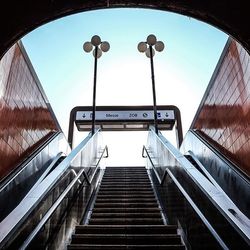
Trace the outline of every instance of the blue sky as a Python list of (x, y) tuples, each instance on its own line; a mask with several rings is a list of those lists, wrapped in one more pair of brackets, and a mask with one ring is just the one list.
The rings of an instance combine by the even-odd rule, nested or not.
[(188, 17), (168, 12), (144, 9), (110, 9), (85, 12), (59, 19), (46, 25), (42, 26), (25, 36), (22, 40), (34, 67), (63, 130), (67, 135), (69, 112), (76, 105), (92, 105), (93, 63), (93, 56), (83, 52), (82, 46), (85, 41), (89, 41), (93, 35), (98, 34), (104, 42), (105, 39), (110, 43), (111, 49), (101, 57), (98, 62), (97, 93), (97, 105), (152, 105), (150, 66), (148, 58), (137, 51), (137, 44), (141, 41), (145, 41), (148, 34), (155, 34), (157, 38), (165, 43), (165, 50), (154, 56), (157, 104), (169, 104), (178, 106), (181, 111), (184, 134), (188, 129), (228, 37), (226, 34), (209, 25)]

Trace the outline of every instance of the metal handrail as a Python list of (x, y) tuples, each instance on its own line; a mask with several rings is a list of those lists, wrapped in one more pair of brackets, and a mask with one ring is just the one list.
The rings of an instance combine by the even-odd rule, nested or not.
[[(71, 190), (71, 189), (80, 178), (83, 175), (88, 185), (92, 185), (91, 184), (93, 180), (99, 164), (102, 158), (107, 158), (108, 156), (108, 149), (107, 145), (106, 145), (103, 150), (101, 155), (96, 165), (95, 170), (90, 180), (89, 179), (86, 173), (84, 168), (80, 170), (78, 174), (76, 176), (70, 183), (64, 191), (58, 198), (56, 201), (47, 212), (35, 228), (24, 242), (20, 248), (18, 249), (22, 250), (25, 250), (29, 245), (35, 237), (40, 230), (45, 224), (49, 219), (66, 196)], [(106, 150), (106, 156), (103, 156), (105, 152)]]
[(74, 149), (71, 152), (57, 167), (57, 168), (50, 173), (34, 190), (29, 196), (22, 200), (18, 206), (2, 221), (0, 223), (0, 248), (6, 244), (12, 237), (15, 232), (15, 229), (19, 227), (30, 214), (33, 209), (44, 197), (52, 188), (63, 175), (66, 171), (70, 169), (71, 164), (76, 158), (89, 144), (93, 137), (97, 136), (100, 130), (97, 130), (94, 136), (90, 134)]
[[(89, 185), (90, 185), (94, 177), (97, 170), (97, 168), (102, 158), (108, 158), (109, 154), (108, 151), (108, 147), (106, 144), (104, 148), (102, 151), (101, 155), (98, 160), (95, 166), (95, 170), (93, 174), (92, 175), (91, 179), (89, 181), (89, 178), (86, 173), (85, 171), (83, 174), (84, 176), (86, 181), (88, 184)], [(106, 152), (106, 154), (104, 157), (104, 153)]]
[[(171, 178), (179, 190), (195, 211), (200, 218), (217, 241), (223, 249), (228, 250), (230, 249), (227, 246), (215, 230), (211, 225), (203, 214), (200, 210), (196, 205), (190, 196), (189, 196), (180, 183), (174, 176), (170, 170), (166, 167), (164, 173), (164, 175), (162, 179), (160, 178), (152, 159), (151, 158), (147, 149), (144, 145), (143, 147), (142, 156), (149, 159), (155, 174), (156, 174), (158, 180), (161, 186), (167, 175)], [(147, 158), (144, 154), (145, 151), (147, 154)]]
[[(155, 168), (155, 165), (152, 159), (152, 158), (149, 153), (148, 150), (144, 144), (143, 146), (142, 153), (142, 157), (144, 158), (148, 158), (155, 171), (156, 176), (160, 184), (160, 185), (164, 185), (163, 184), (167, 175), (167, 171), (164, 171), (163, 177), (161, 178)], [(144, 155), (144, 152), (146, 152), (147, 156)], [(167, 170), (167, 167), (166, 168)]]
[[(108, 151), (108, 147), (106, 144), (105, 146), (100, 157), (99, 158), (95, 168), (94, 174), (93, 172), (91, 179), (90, 180), (87, 178), (86, 177), (88, 184), (89, 182), (89, 186), (90, 185), (94, 177), (97, 170), (97, 166), (98, 166), (102, 158), (108, 158), (109, 154)], [(106, 154), (104, 157), (104, 153), (106, 152)]]

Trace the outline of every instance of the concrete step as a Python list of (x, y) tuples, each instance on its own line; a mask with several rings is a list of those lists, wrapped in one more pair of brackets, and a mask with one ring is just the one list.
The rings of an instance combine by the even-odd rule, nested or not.
[(126, 167), (106, 167), (105, 172), (108, 171), (106, 172), (111, 171), (111, 172), (120, 171), (125, 171), (129, 172), (140, 171), (146, 171), (146, 168), (144, 167), (132, 167), (134, 168)]
[(163, 225), (163, 223), (162, 218), (97, 218), (93, 219), (91, 218), (89, 222), (90, 225)]
[(115, 203), (102, 203), (96, 202), (94, 208), (121, 208), (125, 207), (130, 208), (141, 208), (148, 207), (146, 208), (158, 207), (158, 204), (154, 202), (147, 203), (131, 202)]
[(124, 194), (131, 195), (154, 195), (154, 194), (153, 190), (135, 190), (137, 191), (129, 190), (123, 190), (125, 191), (119, 190), (115, 190), (111, 191), (107, 190), (101, 190), (98, 192), (98, 196), (101, 195), (126, 195)]
[(130, 190), (134, 188), (137, 189), (148, 189), (152, 191), (152, 189), (151, 185), (146, 184), (142, 185), (131, 185), (127, 184), (123, 185), (124, 184), (120, 184), (118, 185), (111, 185), (113, 186), (105, 185), (107, 186), (102, 185), (99, 190), (105, 190), (109, 191), (116, 190), (122, 190), (126, 189)]
[(152, 188), (150, 187), (137, 187), (129, 186), (131, 187), (127, 186), (129, 187), (121, 187), (105, 188), (101, 187), (99, 190), (99, 192), (107, 192), (122, 191), (120, 192), (133, 191), (135, 192), (140, 191), (152, 191)]
[(124, 207), (122, 208), (94, 208), (92, 211), (92, 213), (96, 212), (97, 213), (120, 213), (124, 212), (141, 213), (156, 212), (160, 212), (160, 208), (156, 207), (152, 208), (130, 208)]
[(150, 194), (139, 194), (131, 193), (125, 194), (127, 193), (119, 194), (98, 194), (98, 198), (105, 199), (110, 199), (115, 198), (113, 199), (120, 198), (126, 198), (124, 199), (129, 198), (151, 198), (155, 199), (155, 196), (153, 192)]
[(106, 182), (102, 183), (101, 188), (112, 188), (119, 187), (117, 188), (122, 187), (147, 187), (152, 189), (152, 186), (150, 182), (124, 182), (120, 181), (122, 182), (111, 182), (113, 183)]
[(100, 250), (98, 249), (105, 250), (148, 250), (185, 250), (185, 247), (182, 245), (139, 245), (106, 245), (100, 244), (98, 245), (94, 244), (88, 245), (90, 244), (73, 244), (75, 245), (70, 245), (68, 246), (68, 250), (87, 250), (85, 249), (92, 250)]
[(75, 233), (78, 234), (86, 234), (88, 233), (93, 234), (97, 233), (104, 232), (108, 234), (116, 234), (114, 233), (121, 234), (172, 234), (176, 234), (177, 232), (177, 226), (175, 225), (78, 225), (77, 227), (76, 225)]
[(111, 213), (94, 212), (91, 214), (91, 218), (93, 219), (98, 218), (123, 218), (121, 219), (128, 218), (162, 218), (158, 210), (157, 212), (151, 212), (143, 213), (127, 212), (109, 212)]
[(129, 187), (138, 188), (150, 188), (152, 191), (152, 187), (150, 183), (145, 183), (141, 184), (135, 183), (120, 183), (122, 182), (114, 184), (113, 183), (109, 185), (107, 182), (107, 184), (105, 183), (101, 185), (100, 189), (108, 189), (108, 190), (116, 188), (131, 188)]
[(98, 197), (96, 200), (97, 203), (128, 203), (141, 202), (139, 203), (146, 202), (144, 203), (152, 202), (156, 202), (156, 199), (154, 198), (119, 198), (121, 197), (117, 198), (103, 199)]
[(107, 188), (105, 189), (120, 188), (127, 188), (131, 187), (138, 188), (151, 188), (152, 191), (152, 187), (150, 182), (146, 183), (127, 183), (119, 182), (117, 183), (111, 183), (113, 184), (105, 183), (101, 183), (103, 184), (99, 187), (102, 189)]
[(110, 185), (123, 184), (131, 184), (129, 185), (134, 184), (136, 185), (141, 184), (150, 184), (150, 181), (148, 180), (127, 180), (125, 181), (117, 179), (116, 180), (112, 179), (114, 180), (102, 180), (102, 185), (104, 184), (108, 185), (106, 184)]
[(114, 173), (110, 174), (112, 173), (107, 174), (109, 173), (104, 173), (103, 177), (105, 178), (108, 177), (119, 177), (117, 178), (129, 177), (133, 178), (137, 177), (141, 178), (139, 177), (144, 177), (148, 178), (148, 176), (147, 172), (142, 172), (144, 173)]
[(133, 180), (149, 180), (149, 177), (145, 175), (130, 176), (124, 175), (125, 176), (117, 175), (115, 176), (103, 176), (104, 181), (105, 180), (107, 180), (112, 179), (110, 180), (117, 179), (123, 179), (124, 181), (132, 179)]
[(166, 245), (181, 244), (181, 239), (179, 235), (173, 234), (175, 235), (169, 234), (156, 234), (152, 235), (148, 234), (76, 234), (72, 235), (72, 244), (90, 244), (94, 242), (96, 243), (94, 244), (102, 244), (135, 245), (141, 245), (139, 244), (148, 245), (155, 245), (164, 244)]
[(138, 171), (136, 172), (131, 172), (133, 173), (129, 172), (113, 172), (115, 173), (109, 172), (110, 173), (106, 172), (105, 171), (104, 176), (127, 176), (125, 175), (134, 176), (139, 176), (143, 175), (144, 176), (148, 176), (146, 171), (142, 171), (138, 172)]
[(114, 172), (109, 171), (105, 171), (104, 174), (105, 175), (112, 175), (112, 176), (114, 175), (119, 176), (117, 175), (121, 176), (124, 175), (122, 176), (127, 175), (134, 176), (147, 175), (147, 171), (143, 170), (138, 170), (133, 172), (129, 171), (112, 171)]

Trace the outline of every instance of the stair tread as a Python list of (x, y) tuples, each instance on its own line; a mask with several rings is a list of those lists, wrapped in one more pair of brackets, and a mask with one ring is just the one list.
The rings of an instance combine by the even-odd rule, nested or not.
[(134, 213), (138, 214), (141, 213), (141, 214), (145, 213), (149, 214), (147, 213), (159, 213), (160, 215), (160, 209), (148, 210), (131, 209), (127, 210), (123, 209), (113, 209), (107, 208), (109, 209), (105, 209), (105, 211), (99, 210), (94, 210), (93, 209), (92, 214), (97, 213), (110, 214), (117, 213), (121, 214), (122, 213)]
[(124, 218), (136, 218), (134, 217), (141, 218), (161, 218), (161, 215), (158, 210), (157, 212), (153, 213), (143, 213), (145, 214), (139, 213), (124, 212), (116, 213), (98, 213), (96, 212), (92, 213), (91, 218)]
[(156, 249), (160, 250), (164, 249), (168, 250), (173, 249), (179, 250), (183, 250), (185, 249), (184, 245), (179, 244), (173, 245), (174, 244), (162, 245), (120, 245), (113, 245), (93, 244), (72, 244), (68, 246), (68, 249), (93, 249), (112, 250), (126, 250), (139, 249), (156, 250)]
[(119, 175), (115, 176), (105, 176), (104, 174), (103, 179), (120, 179), (124, 180), (131, 179), (139, 180), (137, 179), (141, 180), (145, 180), (143, 179), (149, 180), (149, 178), (145, 173), (145, 175), (129, 176), (125, 175), (123, 176)]
[(96, 225), (77, 225), (76, 228), (95, 228), (99, 227), (104, 228), (147, 228), (149, 227), (154, 228), (158, 228), (162, 229), (167, 228), (172, 228), (176, 229), (179, 228), (175, 225), (141, 225), (143, 226), (139, 225), (98, 225), (100, 226)]
[(145, 199), (147, 198), (125, 198), (109, 199), (104, 199), (98, 198), (97, 197), (96, 202), (107, 202), (105, 203), (110, 202), (110, 203), (114, 202), (118, 202), (120, 203), (127, 202), (131, 201), (129, 202), (150, 202), (155, 201), (156, 203), (156, 199), (151, 198)]
[(114, 223), (118, 224), (119, 223), (141, 223), (145, 225), (146, 224), (163, 224), (163, 222), (162, 218), (91, 218), (89, 222), (89, 224), (98, 223), (106, 223), (106, 222), (110, 224)]
[(108, 198), (112, 198), (112, 197), (116, 198), (125, 197), (134, 197), (132, 198), (137, 197), (154, 197), (156, 196), (152, 193), (153, 194), (139, 194), (141, 195), (135, 194), (125, 194), (127, 193), (120, 195), (110, 195), (112, 194), (108, 195), (102, 194), (98, 194), (98, 197)]
[[(150, 205), (154, 205), (158, 206), (159, 205), (155, 202), (146, 202), (148, 203), (135, 201), (133, 202), (121, 202), (117, 203), (119, 202), (115, 203), (118, 205), (119, 204), (124, 204), (128, 205), (132, 204), (145, 205), (143, 206)], [(95, 205), (98, 204), (111, 204), (109, 202), (103, 203), (96, 202)]]
[(150, 193), (154, 194), (153, 193), (152, 187), (142, 187), (144, 186), (138, 187), (132, 186), (128, 187), (130, 186), (116, 187), (114, 186), (110, 188), (100, 188), (99, 191), (101, 193), (105, 192), (108, 193), (112, 193), (117, 192), (124, 193), (128, 192), (131, 193), (133, 192), (138, 194), (139, 193), (144, 193), (142, 192)]
[(141, 177), (147, 177), (148, 179), (148, 174), (144, 172), (140, 172), (142, 173), (113, 173), (115, 174), (108, 173), (103, 175), (103, 178), (110, 177), (128, 177), (135, 178), (139, 177), (143, 176)]
[(117, 189), (124, 188), (122, 189), (136, 188), (136, 189), (140, 188), (149, 189), (149, 187), (152, 191), (152, 187), (150, 183), (144, 184), (139, 184), (141, 185), (130, 183), (123, 183), (119, 182), (119, 183), (114, 185), (108, 184), (107, 185), (105, 184), (100, 186), (100, 189), (107, 189), (105, 190)]
[[(100, 194), (106, 193), (110, 193), (110, 195), (113, 193), (124, 194), (129, 193), (127, 194), (132, 194), (136, 192), (140, 193), (151, 194), (153, 195), (154, 194), (153, 191), (140, 189), (136, 190), (132, 189), (126, 189), (128, 190), (124, 189), (123, 190), (121, 189), (119, 190), (110, 190), (110, 192), (109, 192), (106, 190), (100, 190)], [(97, 198), (99, 195), (98, 193)]]
[(112, 243), (113, 244), (143, 244), (152, 245), (161, 243), (162, 244), (181, 244), (181, 238), (179, 235), (173, 234), (159, 234), (150, 235), (138, 234), (86, 234), (77, 234), (73, 235), (72, 236), (72, 243), (81, 243), (85, 244), (89, 243), (93, 243), (93, 241), (96, 243), (108, 244)]
[(90, 233), (95, 233), (122, 234), (126, 233), (127, 234), (134, 234), (132, 233), (139, 234), (149, 235), (156, 234), (162, 234), (166, 233), (175, 234), (177, 233), (177, 227), (164, 227), (166, 226), (162, 224), (160, 225), (146, 225), (148, 224), (142, 225), (113, 225), (94, 225), (90, 224), (86, 227), (76, 227), (75, 231), (76, 235), (78, 233), (85, 233), (83, 234)]
[(155, 218), (150, 219), (152, 218), (94, 218), (92, 219), (91, 217), (90, 221), (92, 220), (96, 220), (96, 221), (100, 220), (100, 221), (104, 220), (117, 221), (121, 220), (136, 221), (144, 221), (142, 220), (149, 221), (155, 221), (153, 220), (161, 221), (161, 219)]
[(117, 180), (116, 182), (112, 181), (112, 182), (107, 181), (103, 181), (101, 185), (104, 186), (105, 186), (105, 184), (112, 187), (116, 185), (129, 185), (134, 186), (132, 185), (137, 185), (141, 184), (142, 185), (146, 184), (148, 185), (151, 183), (148, 181), (141, 182), (135, 181), (130, 181), (124, 182)]
[(152, 238), (159, 238), (163, 237), (170, 238), (180, 238), (180, 235), (174, 234), (155, 234), (151, 235), (147, 234), (107, 234), (103, 233), (105, 234), (73, 234), (72, 237), (86, 238), (93, 237), (93, 238), (98, 237), (102, 237), (102, 238), (106, 237), (123, 238), (145, 238), (143, 237)]
[(100, 207), (109, 208), (120, 208), (127, 207), (142, 208), (146, 206), (151, 207), (158, 207), (158, 205), (154, 203), (153, 204), (137, 203), (110, 203), (112, 204), (108, 203), (96, 203), (95, 206), (95, 208), (102, 208)]

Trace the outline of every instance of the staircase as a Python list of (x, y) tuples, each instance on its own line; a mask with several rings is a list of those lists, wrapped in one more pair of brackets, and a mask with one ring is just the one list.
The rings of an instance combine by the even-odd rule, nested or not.
[(162, 215), (154, 193), (145, 167), (107, 167), (104, 174), (96, 199), (92, 213), (87, 225), (81, 225), (77, 226), (75, 232), (72, 236), (71, 244), (68, 247), (69, 250), (84, 249), (100, 249), (104, 250), (123, 249), (148, 249), (152, 250), (157, 249), (170, 249), (181, 250), (186, 248), (182, 243), (181, 238), (177, 233), (177, 227), (172, 225), (164, 225)]

